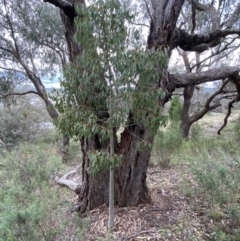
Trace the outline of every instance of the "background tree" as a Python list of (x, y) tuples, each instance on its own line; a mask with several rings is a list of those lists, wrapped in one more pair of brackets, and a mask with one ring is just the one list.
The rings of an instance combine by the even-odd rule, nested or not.
[[(1, 34), (0, 39), (0, 68), (4, 74), (13, 76), (10, 80), (17, 86), (29, 83), (34, 86), (33, 90), (21, 91), (22, 92), (10, 90), (0, 97), (8, 97), (6, 96), (33, 94), (38, 95), (45, 103), (46, 109), (53, 120), (55, 120), (59, 115), (50, 99), (43, 82), (43, 77), (46, 76), (50, 79), (54, 78), (61, 70), (61, 69), (71, 58), (68, 53), (66, 42), (64, 36), (64, 29), (57, 9), (49, 5), (43, 4), (38, 1), (9, 1), (1, 0), (2, 10), (0, 14), (0, 30)], [(66, 136), (63, 140), (63, 147), (68, 144), (69, 139)], [(66, 153), (67, 149), (63, 148), (63, 157)]]
[[(228, 60), (229, 56), (238, 50), (239, 46), (238, 35), (231, 36), (227, 36), (224, 41), (215, 40), (218, 42), (217, 46), (214, 40), (211, 44), (203, 46), (203, 49), (197, 49), (191, 53), (178, 49), (178, 53), (182, 59), (181, 63), (184, 65), (187, 73), (195, 72), (200, 73), (205, 70), (215, 67), (223, 67)], [(182, 27), (187, 33), (192, 34), (196, 32), (203, 34), (207, 29), (216, 30), (225, 28), (225, 26), (220, 24), (221, 20), (225, 21), (222, 13), (229, 14), (229, 6), (227, 5), (227, 1), (220, 1), (218, 5), (206, 1), (204, 4), (193, 1), (192, 4), (186, 2), (180, 16), (182, 20)], [(221, 84), (215, 85), (215, 91), (205, 99), (202, 99), (198, 110), (191, 110), (194, 101), (193, 99), (194, 93), (201, 87), (191, 86), (184, 87), (183, 96), (184, 101), (182, 115), (182, 127), (184, 136), (188, 137), (190, 128), (192, 124), (202, 118), (205, 114), (214, 109), (221, 106), (221, 100), (225, 99), (232, 100), (236, 97), (236, 90), (230, 89), (231, 81), (230, 79), (223, 79)], [(238, 56), (235, 55), (235, 59), (231, 60), (231, 64), (237, 63)], [(212, 24), (213, 19), (214, 19), (214, 23)]]
[(1, 116), (0, 123), (0, 135), (2, 143), (5, 148), (9, 149), (20, 143), (27, 142), (33, 142), (38, 138), (44, 135), (45, 131), (49, 124), (51, 124), (51, 120), (48, 116), (42, 102), (40, 98), (35, 98), (34, 103), (33, 102), (33, 98), (30, 96), (23, 96), (19, 97), (15, 97), (13, 105), (9, 103), (5, 105), (0, 107), (0, 112)]

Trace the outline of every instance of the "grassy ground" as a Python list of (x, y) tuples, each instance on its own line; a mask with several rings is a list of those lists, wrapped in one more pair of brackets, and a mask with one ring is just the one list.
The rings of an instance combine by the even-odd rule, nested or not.
[[(2, 150), (0, 165), (0, 241), (13, 240), (54, 240), (58, 241), (79, 240), (196, 240), (213, 240), (217, 241), (240, 240), (240, 176), (239, 172), (240, 166), (240, 159), (239, 138), (235, 137), (238, 132), (236, 128), (238, 112), (231, 119), (228, 127), (223, 131), (221, 136), (216, 135), (216, 131), (220, 126), (224, 116), (220, 114), (210, 114), (200, 121), (195, 129), (193, 138), (188, 141), (180, 140), (178, 133), (174, 131), (170, 139), (164, 142), (155, 142), (155, 147), (147, 177), (147, 181), (152, 197), (152, 204), (123, 208), (115, 207), (115, 227), (111, 234), (107, 232), (108, 209), (105, 205), (85, 214), (82, 218), (76, 213), (71, 213), (70, 209), (77, 200), (77, 196), (67, 188), (57, 185), (54, 181), (54, 175), (61, 175), (74, 168), (79, 162), (81, 155), (78, 142), (72, 142), (70, 152), (70, 163), (62, 164), (58, 153), (59, 145), (58, 137), (52, 133), (34, 144), (21, 145), (15, 151), (8, 153)], [(71, 178), (79, 180), (80, 172)]]

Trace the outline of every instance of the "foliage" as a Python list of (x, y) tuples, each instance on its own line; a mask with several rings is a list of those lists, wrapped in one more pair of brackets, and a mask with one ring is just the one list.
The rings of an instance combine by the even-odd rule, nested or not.
[(115, 154), (112, 156), (108, 153), (100, 151), (95, 151), (97, 152), (93, 152), (89, 153), (89, 158), (91, 162), (91, 165), (88, 170), (92, 175), (97, 175), (101, 170), (106, 169), (110, 169), (108, 168), (112, 166), (112, 158), (114, 158), (114, 167), (116, 167), (121, 163), (122, 157), (121, 155), (117, 155)]
[[(156, 71), (156, 66), (163, 67), (166, 63), (166, 57), (151, 50), (145, 51), (138, 42), (139, 36), (139, 32), (133, 29), (129, 29), (127, 23), (134, 17), (117, 1), (108, 0), (106, 1), (99, 0), (87, 8), (78, 9), (78, 14), (82, 16), (76, 23), (77, 31), (75, 37), (76, 41), (82, 45), (82, 52), (78, 57), (74, 64), (70, 64), (65, 68), (63, 81), (61, 82), (62, 90), (56, 93), (54, 98), (57, 107), (62, 114), (56, 124), (63, 134), (71, 136), (83, 136), (87, 138), (91, 138), (97, 135), (101, 137), (101, 140), (108, 140), (112, 129), (111, 126), (116, 127), (122, 125), (126, 126), (131, 123), (125, 122), (129, 113), (134, 112), (135, 123), (146, 125), (154, 132), (162, 119), (162, 115), (158, 105), (157, 105), (159, 98), (163, 98), (163, 91), (154, 87), (154, 83), (159, 77), (159, 72)], [(110, 105), (113, 111), (110, 119), (110, 113), (109, 111)], [(100, 155), (107, 155), (103, 153)]]
[[(0, 73), (0, 103), (4, 103), (2, 104), (7, 105), (14, 102), (14, 97), (12, 96), (6, 96), (5, 98), (4, 94), (5, 95), (10, 92), (13, 91), (14, 87), (14, 85), (10, 80), (13, 76), (9, 76), (2, 73)], [(17, 78), (16, 77), (16, 76), (13, 77)], [(3, 95), (3, 97), (1, 96), (2, 95)]]
[[(180, 155), (180, 159), (187, 160), (189, 167), (187, 171), (188, 175), (191, 174), (190, 180), (184, 179), (184, 188), (184, 192), (187, 197), (192, 199), (196, 197), (201, 200), (201, 203), (204, 203), (204, 208), (210, 211), (208, 215), (210, 219), (212, 219), (216, 228), (216, 231), (212, 233), (212, 240), (235, 240), (236, 234), (234, 230), (239, 231), (238, 228), (240, 223), (239, 202), (239, 185), (240, 179), (239, 170), (240, 164), (238, 144), (234, 141), (226, 141), (226, 138), (214, 138), (198, 137), (198, 139), (194, 139), (187, 141), (183, 141), (182, 151)], [(231, 232), (226, 234), (225, 230), (230, 227)], [(221, 220), (225, 220), (223, 226)]]
[[(27, 97), (22, 97), (20, 98), (15, 98), (14, 104), (2, 106), (0, 108), (0, 113), (1, 117), (0, 122), (0, 132), (1, 138), (3, 142), (4, 147), (9, 148), (15, 145), (25, 141), (33, 141), (42, 136), (48, 129), (47, 125), (51, 124), (45, 109), (41, 101), (37, 98), (32, 100)], [(31, 102), (35, 101), (35, 103)]]
[(198, 140), (196, 139), (201, 138), (202, 134), (202, 129), (200, 125), (196, 122), (197, 123), (195, 123), (192, 125), (190, 131), (191, 129), (191, 138), (195, 140)]
[(49, 182), (52, 176), (58, 169), (61, 163), (60, 159), (53, 154), (51, 148), (47, 145), (34, 146), (29, 144), (20, 146), (10, 153), (5, 154), (5, 157), (1, 157), (0, 182), (1, 191), (0, 194), (0, 241), (15, 240), (40, 240), (54, 240), (54, 238), (63, 227), (55, 225), (60, 217), (58, 207), (58, 199), (57, 192), (54, 192)]

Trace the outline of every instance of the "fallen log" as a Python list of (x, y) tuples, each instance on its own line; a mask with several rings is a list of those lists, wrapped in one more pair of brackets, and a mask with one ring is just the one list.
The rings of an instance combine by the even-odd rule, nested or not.
[(77, 167), (70, 171), (65, 174), (60, 178), (57, 176), (53, 179), (59, 184), (65, 186), (72, 190), (76, 193), (79, 194), (81, 190), (81, 184), (78, 183), (72, 180), (69, 180), (68, 178), (69, 176), (74, 174), (77, 173), (78, 169), (82, 166), (80, 165), (77, 166)]

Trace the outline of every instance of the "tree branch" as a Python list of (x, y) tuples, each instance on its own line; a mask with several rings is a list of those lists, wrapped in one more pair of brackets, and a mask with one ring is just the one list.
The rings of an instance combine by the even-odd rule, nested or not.
[(208, 56), (204, 59), (198, 63), (193, 65), (192, 67), (191, 65), (191, 70), (195, 68), (197, 65), (201, 65), (201, 67), (207, 67), (202, 65), (202, 64), (208, 60), (214, 57), (215, 56), (217, 56), (218, 58), (217, 58), (212, 62), (211, 60), (211, 65), (214, 62), (218, 61), (222, 58), (227, 56), (230, 53), (236, 50), (237, 47), (238, 49), (238, 45), (236, 48), (234, 48), (225, 54), (221, 56), (219, 58), (218, 56), (218, 55), (223, 52), (229, 49), (230, 49), (231, 44), (238, 38), (234, 38), (229, 42), (227, 42), (220, 50), (220, 46), (219, 48), (216, 52), (212, 51), (211, 55)]
[(240, 10), (240, 4), (239, 2), (236, 8), (229, 19), (228, 20), (226, 24), (227, 24), (227, 28), (229, 29), (232, 28), (233, 24), (237, 21), (239, 20)]
[(148, 4), (146, 0), (144, 0), (145, 5), (147, 10), (147, 12), (149, 16), (151, 21), (153, 21), (153, 17), (150, 11)]
[(191, 124), (202, 118), (208, 111), (215, 109), (220, 106), (221, 106), (220, 99), (222, 99), (223, 98), (216, 99), (214, 104), (212, 105), (210, 105), (214, 98), (218, 95), (222, 93), (224, 88), (230, 81), (230, 79), (227, 79), (222, 85), (219, 90), (213, 93), (207, 100), (205, 105), (203, 109), (198, 112), (197, 112), (190, 117), (190, 121), (189, 121)]
[(199, 11), (203, 11), (208, 12), (211, 16), (212, 26), (212, 30), (215, 30), (220, 29), (220, 20), (218, 16), (217, 12), (214, 6), (206, 4), (204, 4), (200, 3), (195, 0), (193, 0), (191, 1), (195, 9)]
[(172, 48), (174, 48), (178, 46), (182, 49), (186, 51), (192, 51), (203, 52), (209, 49), (218, 45), (221, 38), (223, 38), (229, 35), (235, 34), (239, 36), (240, 36), (240, 29), (233, 30), (233, 29), (216, 30), (209, 33), (203, 34), (189, 34), (185, 31), (179, 28), (175, 30), (174, 35), (172, 39)]
[(65, 14), (66, 15), (72, 19), (74, 19), (77, 15), (75, 9), (74, 4), (70, 3), (69, 1), (63, 0), (43, 0), (43, 2), (47, 2), (61, 9)]
[(219, 80), (227, 78), (232, 75), (237, 74), (239, 73), (240, 69), (240, 67), (233, 67), (227, 66), (229, 67), (224, 67), (216, 69), (213, 69), (206, 71), (198, 73), (194, 73), (174, 74), (169, 74), (169, 79), (172, 84), (177, 88), (196, 85), (207, 82)]
[(31, 94), (35, 94), (39, 96), (39, 93), (35, 91), (28, 91), (24, 92), (14, 92), (5, 94), (1, 93), (0, 94), (1, 97), (4, 98), (9, 97), (7, 96), (12, 96), (16, 95), (17, 96), (21, 96)]
[(231, 81), (235, 84), (237, 93), (236, 97), (231, 101), (228, 104), (228, 110), (226, 115), (224, 119), (224, 122), (220, 129), (219, 128), (218, 133), (220, 136), (222, 129), (223, 131), (223, 129), (227, 124), (228, 119), (231, 114), (231, 110), (233, 107), (233, 103), (240, 101), (240, 77), (238, 73), (236, 73), (232, 75), (230, 79), (231, 79)]
[(221, 126), (217, 133), (219, 134), (217, 135), (221, 135), (221, 132), (227, 124), (229, 116), (231, 115), (231, 110), (233, 107), (233, 103), (236, 102), (236, 99), (233, 100), (228, 103), (228, 110), (226, 116), (225, 116), (223, 125)]

